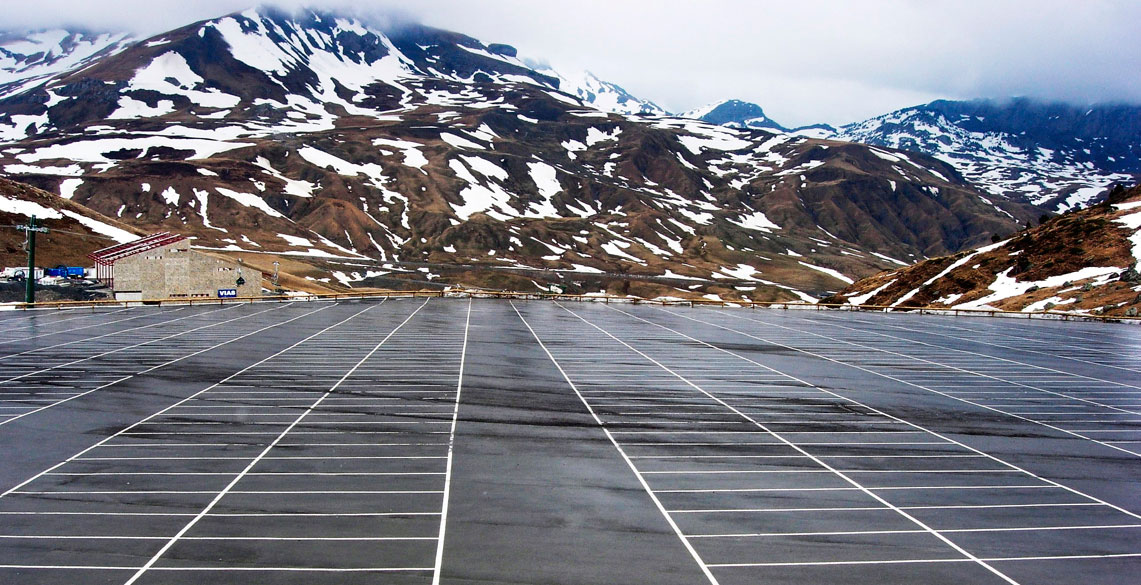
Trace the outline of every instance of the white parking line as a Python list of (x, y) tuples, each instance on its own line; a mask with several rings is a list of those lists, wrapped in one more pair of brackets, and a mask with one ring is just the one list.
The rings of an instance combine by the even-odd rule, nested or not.
[[(833, 536), (866, 535), (923, 534), (923, 530), (853, 530), (851, 531), (808, 531), (800, 532), (794, 531), (784, 532), (705, 534), (691, 535), (691, 538), (704, 538), (708, 539), (727, 538), (801, 537), (806, 536)], [(1041, 532), (1091, 530), (1105, 530), (1141, 528), (1141, 524), (1112, 524), (1108, 525), (1079, 525), (1024, 527), (967, 528), (955, 529), (942, 529), (941, 531), (948, 534), (965, 533)]]
[[(272, 566), (258, 567), (219, 566), (217, 567), (150, 567), (145, 569), (150, 571), (171, 572), (282, 572), (291, 573), (387, 573), (428, 572), (434, 570), (430, 567), (355, 567), (351, 568), (329, 567), (278, 567)], [(12, 564), (0, 564), (0, 569), (39, 570), (107, 570), (111, 571), (128, 570), (144, 570), (137, 566), (91, 565)]]
[[(274, 542), (278, 541), (297, 542), (362, 542), (413, 541), (435, 541), (437, 537), (285, 537), (263, 536), (184, 536), (182, 541), (265, 541)], [(105, 535), (0, 535), (0, 539), (23, 540), (141, 540), (167, 540), (166, 536), (127, 536)]]
[[(695, 509), (673, 509), (668, 511), (673, 514), (720, 514), (783, 513), (834, 511), (865, 511), (888, 510), (940, 510), (1028, 508), (1097, 506), (1101, 504), (1091, 503), (1042, 503), (1020, 504), (985, 505), (897, 506), (875, 506), (871, 507), (861, 506), (845, 507), (841, 506), (793, 508), (717, 508)], [(941, 528), (938, 532), (947, 532)]]
[[(865, 565), (927, 564), (932, 563), (950, 563), (969, 562), (970, 559), (902, 559), (880, 560), (826, 561), (802, 562), (731, 563), (713, 564), (709, 566), (719, 568), (776, 567), (844, 566)], [(1081, 560), (1129, 558), (1141, 557), (1141, 553), (1121, 553), (1119, 554), (1028, 556), (1024, 557), (994, 557), (980, 558), (981, 562), (992, 563), (1022, 561)]]
[(447, 517), (449, 508), (452, 478), (452, 470), (455, 441), (455, 434), (463, 385), (464, 368), (466, 361), (472, 302), (469, 298), (464, 327), (464, 339), (461, 353), (456, 391), (455, 402), (451, 416), (446, 462), (444, 493), (441, 516), (432, 581), (432, 585), (439, 585), (441, 576), (446, 531)]
[[(230, 494), (286, 495), (284, 494), (303, 495), (387, 494), (434, 495), (443, 494), (443, 490), (240, 490), (232, 489), (225, 493)], [(58, 491), (18, 491), (12, 493), (24, 495), (153, 495), (159, 494), (182, 495), (218, 494), (218, 490), (86, 490), (82, 491), (60, 490)]]

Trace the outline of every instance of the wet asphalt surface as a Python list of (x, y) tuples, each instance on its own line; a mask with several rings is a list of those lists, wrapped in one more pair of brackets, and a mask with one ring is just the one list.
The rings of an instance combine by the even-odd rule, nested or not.
[(0, 584), (197, 583), (699, 584), (811, 583), (1128, 583), (1141, 565), (1141, 327), (989, 318), (447, 299), (369, 301), (0, 313)]

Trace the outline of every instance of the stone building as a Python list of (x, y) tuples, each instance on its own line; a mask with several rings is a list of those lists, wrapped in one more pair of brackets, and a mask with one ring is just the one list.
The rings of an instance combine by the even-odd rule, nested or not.
[(176, 298), (223, 298), (260, 296), (262, 287), (262, 275), (260, 271), (228, 259), (209, 255), (191, 249), (189, 239), (171, 233), (160, 233), (127, 243), (99, 250), (89, 255), (96, 262), (96, 277), (111, 286), (117, 300), (142, 300)]

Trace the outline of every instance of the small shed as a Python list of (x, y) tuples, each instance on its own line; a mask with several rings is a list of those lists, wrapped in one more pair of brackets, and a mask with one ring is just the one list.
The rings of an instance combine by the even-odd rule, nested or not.
[(168, 232), (164, 232), (93, 252), (89, 257), (96, 262), (96, 278), (110, 286), (118, 300), (134, 300), (174, 298), (212, 298), (249, 297), (261, 295), (262, 275), (260, 271), (244, 265), (240, 262), (205, 254), (191, 249), (189, 238)]

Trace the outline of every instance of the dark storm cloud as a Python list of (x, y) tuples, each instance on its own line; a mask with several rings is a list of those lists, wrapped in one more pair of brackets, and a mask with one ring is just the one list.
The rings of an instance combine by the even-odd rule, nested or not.
[[(304, 4), (378, 16), (398, 11), (433, 25), (460, 31), (485, 41), (513, 43), (525, 55), (549, 61), (560, 67), (588, 69), (672, 110), (684, 110), (727, 97), (756, 101), (782, 123), (846, 122), (936, 98), (1005, 97), (1019, 95), (1083, 103), (1098, 101), (1141, 101), (1141, 44), (1130, 41), (1141, 18), (1141, 2), (1126, 0), (869, 0), (804, 2), (736, 0), (571, 0), (552, 3), (527, 0), (290, 1), (277, 3), (291, 9)], [(241, 10), (256, 2), (233, 0), (165, 1), (21, 0), (7, 3), (4, 21), (10, 28), (37, 28), (64, 24), (155, 33), (190, 22)]]

